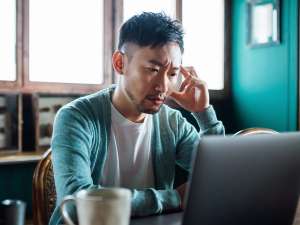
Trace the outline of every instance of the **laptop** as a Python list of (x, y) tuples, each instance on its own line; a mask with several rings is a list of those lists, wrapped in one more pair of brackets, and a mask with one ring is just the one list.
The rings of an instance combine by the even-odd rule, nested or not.
[(187, 197), (187, 201), (182, 223), (184, 225), (292, 225), (297, 205), (300, 187), (300, 133), (290, 133), (271, 135), (263, 135), (228, 137), (206, 137), (201, 140), (194, 156), (193, 169)]

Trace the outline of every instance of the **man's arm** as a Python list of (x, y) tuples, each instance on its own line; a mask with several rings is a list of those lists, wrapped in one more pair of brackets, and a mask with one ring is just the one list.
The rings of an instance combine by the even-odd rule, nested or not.
[(225, 129), (222, 122), (218, 120), (215, 112), (213, 108), (213, 106), (209, 105), (204, 111), (200, 112), (193, 112), (192, 114), (196, 120), (200, 128), (200, 136), (207, 135), (225, 135)]
[[(224, 127), (221, 121), (217, 120), (213, 107), (209, 106), (206, 110), (200, 113), (193, 113), (193, 114), (197, 121), (200, 127), (200, 133), (198, 133), (194, 126), (187, 122), (186, 119), (179, 115), (179, 139), (176, 150), (176, 163), (182, 170), (186, 172), (184, 177), (176, 178), (182, 180), (180, 182), (187, 181), (187, 177), (191, 170), (191, 166), (192, 156), (194, 152), (197, 148), (201, 136), (209, 134), (220, 135), (224, 135), (225, 131)], [(186, 185), (184, 184), (176, 188), (181, 198), (181, 206), (183, 207), (185, 192)]]
[[(180, 70), (185, 79), (181, 85), (179, 91), (175, 91), (171, 93), (171, 97), (181, 106), (186, 110), (192, 113), (198, 124), (200, 128), (200, 132), (197, 138), (196, 131), (192, 125), (187, 122), (182, 118), (180, 130), (180, 139), (177, 147), (176, 156), (176, 163), (184, 170), (190, 172), (191, 168), (191, 158), (194, 150), (195, 150), (199, 140), (200, 140), (200, 136), (211, 134), (218, 135), (225, 135), (225, 130), (222, 122), (217, 119), (216, 114), (213, 108), (209, 103), (209, 94), (208, 89), (206, 83), (199, 78), (196, 72), (193, 67), (181, 67)], [(176, 188), (181, 198), (182, 203), (185, 193), (186, 186), (187, 185), (183, 184)], [(180, 206), (183, 207), (183, 204)]]
[(190, 170), (190, 164), (192, 151), (198, 143), (200, 136), (208, 134), (221, 135), (225, 135), (225, 130), (222, 122), (217, 119), (216, 114), (213, 108), (209, 103), (209, 94), (208, 89), (206, 83), (199, 78), (196, 72), (193, 67), (180, 67), (180, 71), (185, 79), (182, 83), (180, 87), (179, 91), (172, 92), (170, 96), (181, 106), (186, 110), (192, 113), (198, 123), (200, 127), (200, 131), (199, 135), (195, 134), (197, 133), (194, 127), (183, 118), (181, 116), (179, 122), (179, 141), (177, 146), (176, 157), (177, 162), (179, 166), (188, 171)]

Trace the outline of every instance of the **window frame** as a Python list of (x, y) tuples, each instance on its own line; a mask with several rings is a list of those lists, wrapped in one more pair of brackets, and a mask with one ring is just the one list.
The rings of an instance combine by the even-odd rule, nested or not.
[[(29, 8), (30, 0), (24, 0), (25, 3), (23, 9), (24, 20), (24, 24), (23, 48), (25, 53), (23, 57), (24, 63), (23, 67), (24, 87), (24, 92), (32, 92), (36, 91), (42, 93), (46, 92), (47, 93), (88, 93), (96, 91), (108, 86), (111, 82), (111, 78), (109, 74), (111, 74), (111, 58), (106, 56), (112, 54), (112, 48), (103, 48), (103, 84), (76, 84), (48, 82), (38, 82), (29, 80), (29, 58), (28, 54), (29, 50)], [(103, 46), (112, 46), (111, 42), (112, 38), (112, 32), (111, 27), (112, 20), (106, 19), (112, 17), (112, 8), (111, 1), (104, 0), (103, 11), (104, 22), (103, 27), (103, 34), (104, 32), (103, 41)]]
[(100, 84), (82, 84), (66, 83), (44, 82), (29, 81), (29, 8), (30, 0), (16, 0), (16, 17), (17, 15), (16, 31), (16, 81), (0, 81), (0, 92), (34, 93), (39, 92), (37, 93), (72, 94), (85, 94), (97, 91), (106, 87), (112, 83), (112, 75), (111, 57), (105, 57), (106, 56), (111, 56), (113, 51), (112, 39), (113, 33), (113, 21), (112, 2), (108, 0), (104, 0), (103, 14), (104, 18), (104, 22), (103, 27), (104, 31), (103, 42), (103, 46), (112, 46), (103, 48), (103, 82)]

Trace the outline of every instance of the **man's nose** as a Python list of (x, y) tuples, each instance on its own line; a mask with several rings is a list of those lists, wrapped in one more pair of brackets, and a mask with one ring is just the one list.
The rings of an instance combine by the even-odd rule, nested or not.
[(162, 93), (166, 93), (168, 91), (169, 81), (170, 83), (167, 72), (165, 72), (161, 74), (160, 75), (156, 81), (156, 83), (155, 90), (160, 92)]

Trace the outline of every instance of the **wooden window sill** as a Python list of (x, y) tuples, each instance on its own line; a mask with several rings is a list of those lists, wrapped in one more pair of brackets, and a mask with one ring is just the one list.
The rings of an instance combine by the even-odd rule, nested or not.
[(0, 165), (19, 164), (30, 163), (34, 162), (38, 162), (42, 157), (45, 152), (45, 151), (30, 151), (26, 152), (22, 152), (12, 153), (0, 154)]

